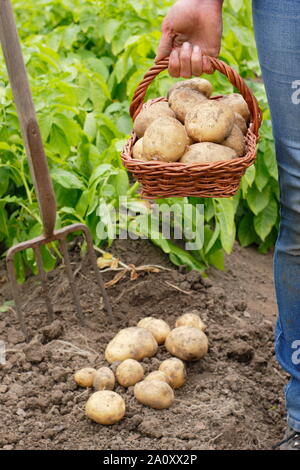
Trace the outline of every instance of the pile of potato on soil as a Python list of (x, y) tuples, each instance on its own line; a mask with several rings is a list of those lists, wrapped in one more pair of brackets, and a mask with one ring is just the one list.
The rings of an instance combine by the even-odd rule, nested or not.
[(209, 99), (213, 91), (210, 82), (202, 78), (195, 78), (176, 83), (168, 92), (168, 101), (161, 101), (155, 102), (150, 106), (142, 109), (135, 120), (133, 129), (138, 138), (133, 148), (133, 158), (138, 160), (147, 161), (181, 162), (186, 164), (199, 163), (208, 163), (218, 161), (225, 161), (244, 156), (246, 150), (245, 139), (250, 118), (250, 113), (247, 103), (240, 94), (232, 94), (226, 95), (216, 100)]
[[(135, 398), (142, 404), (155, 409), (162, 409), (169, 408), (174, 400), (174, 390), (184, 385), (186, 378), (186, 369), (183, 361), (195, 361), (201, 359), (208, 351), (208, 339), (205, 333), (206, 326), (202, 321), (199, 316), (193, 313), (186, 313), (177, 319), (175, 326), (172, 330), (164, 320), (151, 317), (146, 317), (139, 322), (136, 327), (131, 327), (120, 330), (107, 346), (105, 352), (105, 359), (109, 364), (118, 363), (115, 373), (108, 367), (104, 366), (98, 369), (87, 367), (76, 372), (74, 376), (75, 382), (81, 387), (93, 387), (95, 391), (87, 401), (85, 409), (86, 414), (91, 420), (104, 425), (111, 425), (119, 421), (124, 417), (126, 408), (124, 399), (117, 393), (113, 391), (116, 381), (125, 388), (133, 386)], [(152, 357), (157, 353), (159, 345), (164, 345), (169, 353), (174, 356), (161, 362), (159, 369), (144, 377), (144, 366), (139, 362), (148, 357)]]

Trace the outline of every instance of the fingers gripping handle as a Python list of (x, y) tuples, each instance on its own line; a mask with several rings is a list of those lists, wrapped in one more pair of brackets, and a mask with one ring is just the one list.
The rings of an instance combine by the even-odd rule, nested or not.
[[(229, 80), (239, 91), (247, 103), (252, 117), (252, 131), (258, 138), (258, 133), (261, 122), (261, 112), (259, 106), (255, 97), (242, 78), (233, 68), (216, 58), (212, 57), (208, 57), (214, 69), (217, 70), (226, 76)], [(142, 81), (138, 86), (133, 97), (130, 109), (131, 118), (135, 119), (139, 113), (144, 103), (144, 98), (146, 94), (148, 87), (159, 73), (167, 69), (169, 64), (169, 58), (165, 58), (153, 66), (145, 75)]]
[(0, 0), (0, 39), (5, 59), (7, 69), (17, 109), (23, 137), (39, 205), (44, 228), (44, 235), (48, 236), (52, 234), (54, 229), (56, 216), (56, 206), (54, 193), (51, 181), (47, 162), (37, 121), (31, 93), (21, 49), (20, 43), (10, 0)]

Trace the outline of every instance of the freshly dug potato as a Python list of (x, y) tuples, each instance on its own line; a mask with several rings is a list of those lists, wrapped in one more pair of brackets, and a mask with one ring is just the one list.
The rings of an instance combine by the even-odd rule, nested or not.
[(208, 328), (207, 327), (196, 313), (185, 313), (176, 320), (175, 327), (176, 328), (180, 326), (192, 326), (199, 329), (199, 330), (204, 331)]
[(220, 143), (228, 136), (231, 131), (234, 124), (234, 113), (229, 106), (225, 106), (218, 101), (211, 101), (207, 100), (192, 108), (187, 114), (185, 118), (185, 125), (188, 135), (197, 142), (209, 142)]
[(189, 146), (195, 143), (195, 141), (191, 138), (188, 136), (188, 146)]
[(174, 84), (171, 88), (168, 93), (168, 100), (171, 95), (173, 91), (179, 88), (186, 87), (197, 91), (203, 94), (208, 98), (211, 96), (213, 90), (212, 86), (208, 80), (201, 78), (197, 77), (195, 78), (178, 82)]
[(250, 117), (250, 112), (247, 104), (243, 97), (240, 94), (236, 93), (235, 93), (223, 96), (220, 100), (220, 102), (231, 108), (234, 112), (239, 113), (245, 120), (248, 124)]
[(138, 137), (143, 137), (144, 134), (148, 126), (159, 117), (167, 117), (167, 116), (175, 118), (175, 114), (170, 108), (168, 102), (159, 102), (152, 104), (149, 108), (143, 109), (141, 111), (136, 118), (134, 122), (133, 129), (135, 133), (136, 133)]
[(186, 115), (189, 111), (199, 104), (207, 100), (206, 96), (199, 92), (190, 88), (184, 87), (179, 87), (173, 91), (169, 98), (169, 103), (170, 107), (174, 112), (178, 120), (184, 123)]
[(115, 377), (113, 372), (107, 367), (100, 367), (95, 373), (93, 379), (93, 386), (96, 391), (107, 390), (113, 390), (115, 385)]
[(142, 380), (144, 376), (144, 370), (142, 365), (137, 361), (133, 359), (127, 359), (120, 363), (116, 370), (116, 377), (119, 384), (126, 388), (134, 385), (138, 382)]
[(171, 330), (169, 326), (164, 320), (151, 317), (147, 317), (141, 320), (140, 320), (137, 326), (140, 327), (144, 328), (150, 331), (156, 340), (158, 344), (162, 344), (164, 343), (167, 336)]
[(147, 329), (136, 327), (130, 327), (120, 330), (119, 332), (108, 344), (105, 351), (105, 358), (109, 363), (113, 363), (115, 361), (123, 361), (130, 358), (140, 361), (146, 357), (151, 357), (156, 354), (158, 346), (156, 341), (152, 334)]
[(236, 125), (234, 125), (231, 132), (227, 138), (222, 142), (222, 145), (228, 147), (232, 149), (236, 152), (237, 156), (243, 156), (245, 153), (245, 139), (243, 134), (239, 127)]
[(133, 149), (133, 158), (138, 160), (147, 161), (147, 160), (143, 155), (143, 138), (141, 138), (134, 144)]
[(162, 381), (169, 384), (169, 381), (166, 375), (163, 371), (157, 370), (159, 371), (154, 371), (147, 375), (145, 379), (144, 379), (145, 381), (152, 380), (152, 381), (155, 380)]
[(160, 364), (159, 371), (163, 372), (167, 378), (169, 385), (174, 389), (181, 387), (186, 381), (186, 371), (184, 363), (180, 359), (176, 358), (171, 358), (164, 361)]
[(173, 329), (168, 336), (166, 340), (165, 345), (166, 349), (173, 355), (183, 360), (189, 361), (193, 361), (197, 360), (201, 358), (207, 353), (208, 349), (208, 341), (207, 337), (205, 333), (194, 327), (190, 326), (180, 326), (180, 327)]
[(207, 142), (204, 142), (191, 145), (187, 151), (180, 160), (180, 162), (188, 164), (197, 163), (208, 163), (220, 161), (227, 161), (237, 157), (237, 155), (235, 151), (223, 145)]
[(188, 143), (188, 137), (184, 126), (180, 122), (173, 118), (167, 117), (156, 119), (147, 129), (144, 135), (143, 142), (144, 156), (149, 160), (159, 160), (169, 162), (173, 162), (179, 160), (186, 150)]
[(166, 383), (160, 380), (144, 380), (144, 381), (137, 383), (134, 388), (134, 394), (137, 400), (143, 404), (152, 408), (157, 409), (162, 409), (169, 408), (172, 404), (174, 400), (174, 393), (171, 387)]
[(237, 125), (240, 129), (242, 131), (243, 135), (246, 135), (248, 129), (247, 124), (244, 118), (238, 113), (234, 113), (235, 117), (235, 125)]
[(98, 391), (92, 394), (88, 400), (85, 407), (85, 412), (88, 417), (92, 420), (98, 423), (105, 425), (110, 425), (114, 424), (118, 422), (124, 417), (125, 413), (125, 403), (123, 399), (120, 395), (115, 392), (106, 390), (104, 391)]
[(82, 387), (92, 387), (93, 383), (93, 378), (96, 371), (96, 369), (90, 367), (86, 367), (78, 371), (74, 374), (74, 379), (77, 384)]

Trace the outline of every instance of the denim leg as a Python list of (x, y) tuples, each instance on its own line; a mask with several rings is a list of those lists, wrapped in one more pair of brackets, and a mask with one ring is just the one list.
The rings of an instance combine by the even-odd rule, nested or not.
[(275, 349), (277, 358), (282, 367), (291, 375), (291, 379), (285, 390), (289, 425), (296, 431), (300, 431), (300, 0), (253, 0), (253, 12), (255, 32), (260, 63), (271, 112), (279, 173), (279, 177), (281, 196), (281, 216), (280, 231), (275, 250), (274, 265), (275, 286), (279, 313), (275, 336)]

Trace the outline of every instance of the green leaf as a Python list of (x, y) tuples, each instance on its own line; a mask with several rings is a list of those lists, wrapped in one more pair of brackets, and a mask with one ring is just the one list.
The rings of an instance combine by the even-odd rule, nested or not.
[(56, 265), (57, 261), (57, 257), (53, 255), (47, 246), (41, 246), (41, 255), (43, 263), (44, 268), (46, 271), (50, 271), (54, 269)]
[(244, 2), (242, 1), (244, 0), (229, 0), (230, 5), (235, 12), (237, 13), (242, 7)]
[(244, 247), (248, 246), (252, 244), (257, 240), (257, 236), (254, 229), (253, 224), (253, 217), (250, 213), (246, 213), (239, 224), (238, 229), (238, 237), (240, 244)]
[(51, 172), (51, 176), (54, 181), (55, 181), (63, 187), (67, 189), (84, 189), (84, 185), (80, 178), (74, 173), (60, 168), (54, 168)]
[(53, 121), (63, 132), (70, 147), (71, 146), (76, 146), (78, 143), (81, 133), (81, 129), (77, 122), (60, 113), (58, 115), (58, 113), (53, 116)]
[(0, 311), (1, 313), (5, 313), (9, 311), (10, 311), (11, 307), (15, 306), (14, 305), (14, 301), (10, 300), (11, 301), (5, 301), (0, 307)]
[(63, 44), (62, 44), (64, 48), (69, 49), (77, 39), (80, 31), (80, 26), (75, 24), (71, 24), (64, 30), (63, 37)]
[(97, 181), (99, 180), (99, 176), (100, 178), (104, 176), (104, 174), (110, 172), (111, 175), (112, 171), (112, 166), (109, 164), (102, 164), (97, 167), (94, 170), (90, 178), (89, 182), (89, 186), (91, 186), (96, 183), (97, 185)]
[(104, 125), (110, 130), (114, 137), (120, 138), (122, 136), (120, 132), (112, 120), (104, 114), (102, 113), (97, 113), (96, 118), (96, 119), (100, 121), (102, 125)]
[(277, 180), (278, 178), (278, 168), (276, 160), (275, 152), (274, 143), (273, 141), (266, 141), (266, 145), (263, 157), (263, 161), (265, 166), (267, 169), (270, 176)]
[[(7, 217), (7, 213), (5, 209), (5, 203), (1, 202), (0, 203), (0, 234), (1, 234), (5, 237), (7, 237), (9, 233), (8, 232)], [(1, 239), (3, 239), (3, 237), (0, 238)]]
[(263, 241), (265, 240), (268, 234), (269, 234), (276, 223), (278, 215), (278, 206), (275, 200), (271, 199), (268, 205), (264, 210), (254, 217), (254, 227), (256, 232)]
[(244, 177), (242, 178), (247, 181), (248, 186), (252, 186), (253, 183), (255, 178), (256, 172), (255, 167), (256, 166), (252, 165), (246, 170)]
[(128, 190), (129, 190), (129, 181), (127, 172), (125, 170), (121, 169), (118, 173), (118, 174), (112, 177), (112, 183), (114, 186), (119, 197), (121, 196), (125, 196), (126, 195)]
[(25, 281), (25, 267), (24, 262), (23, 255), (20, 251), (18, 254), (17, 252), (14, 258), (14, 264), (15, 268), (16, 276), (19, 282), (22, 283)]
[(195, 269), (200, 271), (202, 272), (205, 268), (205, 267), (204, 263), (199, 262), (196, 257), (181, 248), (180, 248), (173, 243), (169, 241), (169, 245), (171, 249), (170, 260), (175, 255), (180, 264), (181, 265), (185, 265), (191, 269)]
[(259, 154), (256, 163), (256, 174), (255, 183), (257, 187), (261, 192), (265, 186), (266, 186), (268, 182), (270, 177), (268, 172), (264, 164), (263, 158), (261, 154)]
[(224, 254), (223, 250), (218, 250), (213, 253), (211, 253), (208, 257), (208, 262), (217, 269), (222, 270), (224, 270), (224, 262), (225, 264)]
[(101, 188), (100, 192), (101, 196), (102, 197), (106, 198), (110, 198), (114, 196), (115, 194), (115, 187), (111, 184), (104, 184)]
[(60, 155), (64, 158), (68, 156), (69, 152), (69, 145), (68, 140), (63, 130), (55, 124), (52, 124), (52, 126), (50, 132), (50, 140), (48, 145), (53, 152)]
[(10, 171), (8, 167), (0, 167), (0, 197), (3, 196), (6, 192), (8, 188), (10, 175)]
[(91, 113), (87, 113), (84, 125), (84, 131), (90, 138), (92, 140), (96, 137), (97, 131), (97, 125), (95, 117), (95, 115), (92, 111)]
[(259, 191), (255, 186), (252, 186), (252, 187), (248, 189), (247, 196), (247, 202), (250, 208), (255, 215), (259, 213), (266, 207), (270, 200), (271, 194), (270, 186), (265, 186), (263, 190)]
[(222, 245), (226, 253), (231, 253), (235, 239), (235, 233), (234, 214), (233, 203), (231, 199), (216, 199), (216, 216), (219, 223), (221, 232), (220, 233), (220, 237)]
[(119, 21), (115, 19), (110, 19), (104, 23), (103, 27), (103, 31), (105, 39), (108, 43), (110, 43), (115, 33), (119, 26)]
[(84, 190), (81, 195), (75, 208), (77, 213), (82, 217), (84, 217), (86, 213), (90, 202), (89, 195), (90, 194), (88, 190)]
[(221, 229), (220, 228), (220, 224), (217, 223), (214, 231), (207, 244), (205, 248), (205, 253), (208, 254), (215, 244), (218, 239), (219, 238)]

